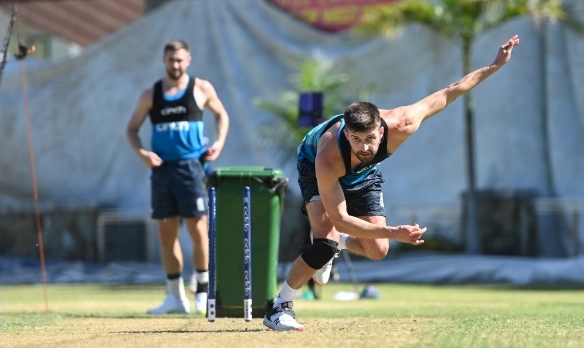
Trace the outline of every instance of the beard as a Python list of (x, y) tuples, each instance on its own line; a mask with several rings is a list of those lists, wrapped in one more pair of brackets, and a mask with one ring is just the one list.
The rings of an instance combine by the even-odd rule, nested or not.
[(185, 72), (181, 70), (177, 70), (173, 71), (168, 69), (166, 71), (169, 78), (173, 80), (178, 80), (183, 76)]
[(353, 153), (362, 163), (366, 163), (372, 160), (374, 157), (377, 151), (369, 150), (365, 152), (359, 151), (353, 151)]

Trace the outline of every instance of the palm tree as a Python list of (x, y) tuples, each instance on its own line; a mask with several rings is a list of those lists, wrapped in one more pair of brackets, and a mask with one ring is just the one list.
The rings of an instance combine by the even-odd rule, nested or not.
[[(481, 33), (499, 25), (511, 19), (522, 16), (530, 16), (536, 19), (536, 23), (541, 23), (551, 19), (560, 21), (570, 27), (581, 31), (582, 25), (570, 7), (574, 4), (563, 0), (403, 0), (396, 3), (381, 5), (366, 10), (357, 30), (370, 35), (377, 35), (381, 34), (392, 37), (396, 34), (398, 28), (411, 23), (421, 24), (448, 37), (460, 40), (462, 51), (462, 63), (464, 76), (471, 72), (471, 50), (474, 39)], [(474, 113), (471, 92), (463, 96), (465, 115), (466, 165), (468, 186), (467, 191), (467, 207), (466, 224), (467, 234), (466, 243), (467, 252), (475, 254), (480, 253), (482, 248), (477, 219), (475, 179), (475, 169), (473, 123)]]
[(296, 154), (296, 147), (310, 129), (299, 126), (298, 122), (299, 114), (299, 95), (304, 92), (319, 92), (324, 94), (323, 118), (329, 118), (344, 111), (345, 106), (355, 100), (367, 100), (375, 88), (373, 83), (363, 87), (356, 86), (350, 76), (342, 71), (334, 60), (319, 51), (315, 51), (311, 56), (304, 57), (296, 67), (297, 72), (290, 76), (290, 81), (293, 86), (293, 90), (283, 91), (278, 99), (274, 101), (263, 99), (258, 97), (254, 99), (254, 105), (274, 115), (284, 123), (284, 127), (280, 128), (282, 132), (274, 131), (273, 124), (267, 124), (259, 130), (263, 135), (278, 143), (283, 153), (282, 162), (290, 161)]

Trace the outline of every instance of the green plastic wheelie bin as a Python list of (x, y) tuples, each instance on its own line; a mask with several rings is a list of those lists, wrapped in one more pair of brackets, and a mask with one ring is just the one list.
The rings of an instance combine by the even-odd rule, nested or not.
[(224, 167), (216, 168), (209, 178), (208, 186), (215, 187), (216, 195), (215, 271), (216, 275), (216, 317), (243, 317), (244, 303), (243, 197), (243, 190), (247, 185), (251, 192), (251, 224), (252, 308), (253, 317), (263, 317), (267, 308), (271, 307), (277, 294), (277, 274), (280, 228), (284, 194), (288, 184), (288, 179), (284, 177), (281, 170), (263, 167)]

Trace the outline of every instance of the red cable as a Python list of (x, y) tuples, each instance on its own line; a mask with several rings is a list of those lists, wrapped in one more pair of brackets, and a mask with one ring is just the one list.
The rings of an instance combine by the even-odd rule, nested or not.
[(48, 302), (47, 279), (45, 266), (43, 236), (40, 215), (38, 193), (37, 184), (33, 144), (32, 137), (31, 124), (29, 110), (24, 64), (23, 59), (20, 59), (21, 78), (23, 91), (25, 114), (26, 120), (30, 159), (30, 163), (31, 169), (34, 201), (34, 205), (36, 221), (41, 270), (45, 305), (45, 312), (48, 312)]

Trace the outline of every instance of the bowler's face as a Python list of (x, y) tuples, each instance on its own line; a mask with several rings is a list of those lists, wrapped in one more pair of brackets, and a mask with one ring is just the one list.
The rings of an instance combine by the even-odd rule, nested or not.
[(191, 59), (189, 52), (184, 49), (180, 49), (176, 51), (167, 51), (164, 55), (163, 59), (167, 74), (168, 77), (174, 80), (178, 80), (185, 74), (188, 67), (190, 65)]
[(384, 130), (382, 127), (378, 126), (370, 131), (362, 132), (355, 132), (348, 130), (344, 131), (345, 135), (349, 141), (352, 153), (363, 163), (371, 161), (378, 151)]

